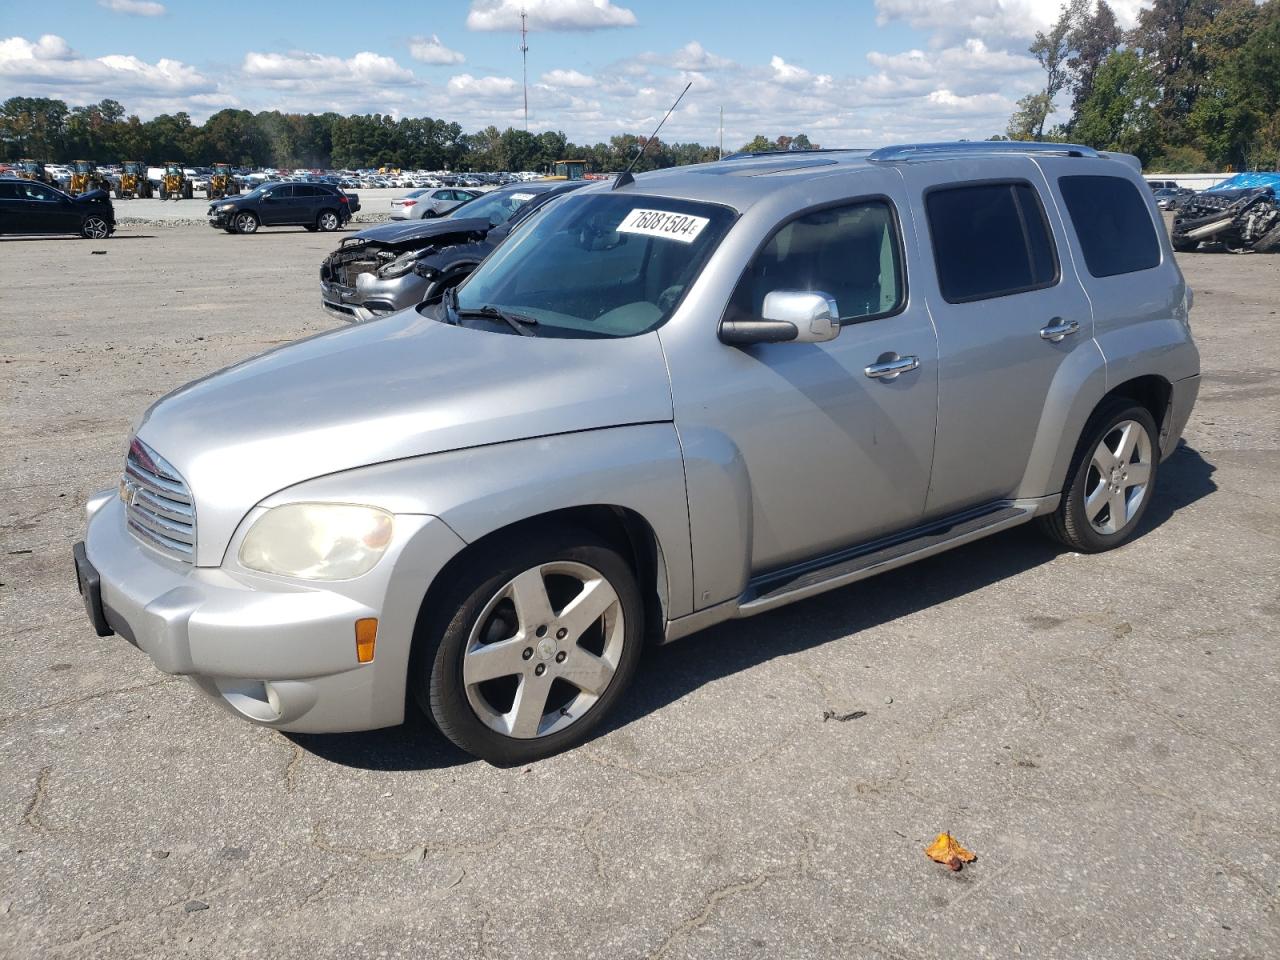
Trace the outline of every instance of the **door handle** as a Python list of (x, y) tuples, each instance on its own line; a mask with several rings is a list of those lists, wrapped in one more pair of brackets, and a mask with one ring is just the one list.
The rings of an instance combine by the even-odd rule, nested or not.
[(1067, 336), (1077, 333), (1081, 327), (1076, 320), (1064, 321), (1059, 317), (1054, 317), (1049, 325), (1040, 330), (1040, 337), (1051, 342), (1060, 342)]
[(890, 360), (877, 362), (864, 368), (864, 373), (868, 378), (893, 380), (901, 374), (918, 368), (920, 362), (918, 356), (905, 356)]

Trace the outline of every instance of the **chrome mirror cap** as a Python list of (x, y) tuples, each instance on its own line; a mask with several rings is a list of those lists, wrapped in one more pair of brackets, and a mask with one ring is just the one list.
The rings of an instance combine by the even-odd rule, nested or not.
[(765, 295), (762, 307), (762, 318), (766, 321), (789, 323), (795, 327), (796, 335), (791, 342), (817, 343), (833, 340), (840, 332), (839, 309), (833, 297), (823, 291), (776, 290)]

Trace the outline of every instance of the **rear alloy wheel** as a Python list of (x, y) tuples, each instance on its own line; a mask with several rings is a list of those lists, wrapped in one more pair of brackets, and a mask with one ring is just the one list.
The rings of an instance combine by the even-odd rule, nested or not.
[(317, 226), (321, 232), (331, 232), (337, 230), (340, 225), (340, 220), (337, 214), (330, 210), (325, 210), (320, 213), (317, 219)]
[(81, 233), (84, 238), (95, 239), (102, 239), (108, 237), (110, 233), (110, 229), (107, 223), (103, 218), (96, 216), (89, 216), (83, 221)]
[(627, 562), (611, 547), (586, 532), (548, 531), (546, 536), (479, 553), (455, 581), (459, 587), (435, 609), (454, 613), (447, 623), (437, 622), (433, 637), (418, 654), (413, 674), (417, 699), (445, 736), (463, 749), (498, 765), (520, 764), (544, 757), (582, 742), (618, 700), (635, 671), (641, 651), (643, 607), (636, 581)]
[(245, 211), (237, 214), (234, 219), (235, 228), (238, 233), (245, 234), (252, 234), (257, 231), (259, 224), (258, 218), (251, 212)]
[(1042, 520), (1048, 534), (1075, 551), (1090, 553), (1113, 549), (1128, 541), (1134, 534), (1151, 500), (1159, 466), (1158, 430), (1149, 411), (1127, 399), (1119, 398), (1096, 415), (1076, 452), (1061, 503), (1056, 511)]

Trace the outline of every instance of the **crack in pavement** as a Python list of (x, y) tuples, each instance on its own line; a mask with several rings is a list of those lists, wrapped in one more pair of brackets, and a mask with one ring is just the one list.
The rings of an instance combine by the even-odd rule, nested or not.
[(804, 842), (804, 848), (795, 862), (779, 869), (763, 871), (748, 879), (737, 881), (715, 889), (705, 896), (698, 912), (682, 921), (670, 930), (653, 952), (649, 954), (649, 960), (662, 960), (677, 941), (695, 932), (707, 924), (720, 904), (726, 901), (758, 890), (771, 880), (789, 876), (811, 877), (811, 859), (815, 849), (814, 835), (806, 831), (802, 835)]
[(26, 808), (24, 815), (24, 821), (31, 828), (37, 832), (49, 832), (42, 818), (43, 808), (48, 800), (47, 788), (51, 767), (45, 766), (39, 772), (37, 779), (35, 790)]
[(0, 728), (36, 714), (42, 713), (69, 706), (73, 706), (112, 695), (134, 692), (170, 682), (176, 678), (166, 676), (152, 681), (128, 687), (107, 689), (84, 695), (80, 697), (57, 701), (32, 708), (22, 713), (0, 718)]

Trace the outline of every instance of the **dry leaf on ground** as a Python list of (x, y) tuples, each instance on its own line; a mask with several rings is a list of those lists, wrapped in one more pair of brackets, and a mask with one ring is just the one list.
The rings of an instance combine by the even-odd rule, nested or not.
[(965, 848), (948, 833), (940, 833), (932, 844), (925, 849), (925, 854), (931, 859), (946, 866), (953, 871), (959, 871), (964, 863), (971, 862), (976, 859), (976, 855)]

